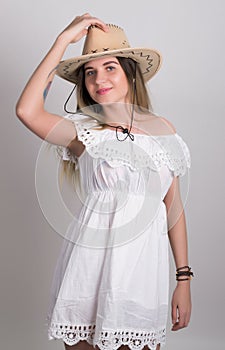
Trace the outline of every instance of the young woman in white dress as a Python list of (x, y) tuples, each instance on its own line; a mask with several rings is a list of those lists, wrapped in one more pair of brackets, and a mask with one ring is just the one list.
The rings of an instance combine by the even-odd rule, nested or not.
[[(57, 37), (54, 43), (27, 83), (17, 103), (16, 112), (19, 119), (34, 133), (44, 140), (67, 150), (78, 162), (81, 155), (80, 166), (82, 172), (83, 153), (86, 147), (91, 156), (91, 147), (82, 135), (84, 131), (96, 138), (96, 131), (92, 133), (91, 128), (80, 128), (75, 116), (65, 118), (49, 112), (45, 109), (44, 102), (55, 74), (77, 85), (77, 96), (78, 110), (93, 104), (101, 107), (101, 115), (104, 115), (103, 128), (97, 131), (104, 140), (113, 136), (121, 146), (124, 142), (134, 143), (145, 148), (156, 138), (163, 148), (171, 147), (170, 143), (177, 143), (183, 153), (183, 157), (176, 154), (166, 161), (160, 157), (160, 176), (167, 176), (162, 186), (167, 191), (163, 195), (160, 207), (163, 212), (165, 206), (167, 215), (168, 235), (162, 235), (164, 241), (167, 236), (171, 246), (177, 271), (177, 284), (172, 297), (171, 311), (172, 317), (172, 330), (176, 331), (188, 325), (191, 313), (191, 304), (190, 281), (192, 273), (188, 263), (187, 233), (184, 213), (179, 190), (179, 176), (185, 168), (189, 167), (189, 153), (186, 145), (176, 132), (175, 128), (167, 119), (154, 115), (151, 111), (151, 106), (145, 84), (160, 69), (161, 57), (156, 50), (131, 48), (120, 27), (107, 25), (101, 20), (88, 14), (84, 14), (75, 18)], [(68, 315), (68, 308), (65, 306), (64, 320), (60, 320), (60, 303), (55, 300), (49, 322), (50, 339), (56, 338), (63, 339), (66, 349), (91, 349), (95, 344), (101, 349), (115, 349), (120, 348), (141, 349), (145, 348), (158, 349), (164, 344), (167, 309), (166, 297), (168, 290), (168, 256), (166, 252), (166, 243), (160, 239), (156, 243), (143, 234), (141, 238), (137, 238), (115, 250), (116, 262), (112, 262), (112, 272), (117, 274), (121, 268), (121, 280), (116, 281), (114, 286), (105, 286), (105, 276), (101, 275), (101, 282), (106, 288), (117, 289), (127, 278), (127, 270), (134, 269), (131, 281), (122, 287), (128, 297), (125, 305), (113, 301), (118, 309), (115, 317), (110, 314), (110, 308), (101, 305), (103, 289), (99, 286), (97, 299), (93, 299), (90, 308), (92, 312), (89, 322), (84, 323), (75, 316), (73, 323)], [(87, 42), (81, 57), (65, 61), (61, 60), (68, 46), (87, 36)], [(141, 271), (149, 264), (149, 275), (138, 271), (132, 264), (134, 254), (139, 250), (143, 253), (136, 263), (143, 264)], [(58, 296), (71, 291), (70, 300), (76, 299), (76, 293), (67, 289), (66, 279)], [(144, 300), (140, 300), (143, 304), (141, 308), (136, 297), (143, 298), (145, 286), (152, 306), (148, 308), (148, 296)], [(148, 313), (153, 312), (148, 325), (141, 326), (141, 320), (148, 317)], [(77, 306), (80, 313), (86, 311), (81, 302)], [(89, 259), (93, 252), (84, 253), (83, 259)], [(97, 301), (99, 305), (94, 319), (93, 314)], [(129, 179), (135, 174), (129, 168)], [(162, 256), (157, 255), (153, 257), (155, 251), (161, 252)], [(124, 36), (122, 42), (118, 44), (120, 35)], [(125, 309), (129, 311), (129, 316), (123, 315)], [(149, 234), (154, 225), (144, 232)], [(142, 238), (148, 250), (144, 251)], [(135, 315), (136, 321), (132, 321), (132, 311)], [(126, 109), (127, 104), (137, 106)], [(74, 279), (81, 278), (74, 272)], [(148, 139), (146, 135), (153, 135), (153, 139)], [(151, 253), (151, 245), (157, 244)], [(120, 320), (124, 317), (125, 322), (120, 325)], [(114, 327), (109, 323), (112, 316)], [(124, 263), (123, 256), (127, 254), (127, 259)], [(95, 286), (94, 268), (93, 270), (93, 282)], [(104, 319), (100, 324), (99, 315)], [(140, 278), (136, 285), (134, 279)], [(83, 338), (77, 327), (82, 330)], [(102, 156), (105, 150), (100, 150)], [(157, 233), (157, 227), (152, 236)], [(140, 288), (135, 289), (140, 282)], [(176, 168), (179, 162), (180, 169)], [(85, 279), (79, 283), (85, 283)], [(81, 270), (83, 264), (81, 259)], [(81, 274), (86, 273), (84, 269)]]

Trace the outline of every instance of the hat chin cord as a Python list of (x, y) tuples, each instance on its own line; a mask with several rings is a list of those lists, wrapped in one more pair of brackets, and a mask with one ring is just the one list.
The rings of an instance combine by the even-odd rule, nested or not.
[[(125, 128), (122, 126), (121, 125), (115, 126), (105, 123), (104, 124), (116, 129), (116, 134), (117, 140), (121, 142), (126, 140), (129, 137), (133, 142), (134, 140), (134, 134), (131, 133), (130, 130), (131, 132), (134, 116), (134, 106), (136, 91), (136, 79), (137, 78), (133, 78), (133, 88), (132, 105), (131, 118), (131, 122), (128, 131), (128, 128)], [(71, 112), (67, 110), (67, 105), (71, 97), (75, 90), (77, 85), (75, 84), (72, 90), (64, 104), (64, 111), (67, 113), (71, 114), (75, 114), (78, 112)], [(122, 130), (122, 133), (127, 135), (122, 139), (119, 136), (119, 130)], [(135, 74), (134, 76), (136, 77), (136, 64), (135, 67)]]
[[(136, 80), (137, 79), (133, 78), (133, 91), (132, 104), (131, 121), (129, 128), (129, 130), (120, 125), (116, 126), (114, 126), (107, 124), (107, 125), (116, 129), (116, 136), (118, 141), (124, 141), (128, 138), (126, 137), (130, 137), (131, 140), (134, 141), (134, 134), (131, 133), (130, 130), (131, 132), (134, 116), (134, 106), (136, 91)], [(118, 130), (122, 130), (123, 135), (124, 134), (128, 134), (122, 139), (120, 139), (118, 135), (119, 134)]]

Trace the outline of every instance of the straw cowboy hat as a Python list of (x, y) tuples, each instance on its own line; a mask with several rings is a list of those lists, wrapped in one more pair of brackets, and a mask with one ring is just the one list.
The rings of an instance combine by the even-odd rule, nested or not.
[(161, 64), (162, 58), (160, 53), (154, 49), (144, 48), (131, 48), (123, 29), (116, 25), (112, 24), (107, 24), (108, 28), (108, 32), (105, 32), (96, 26), (93, 25), (89, 27), (87, 35), (84, 44), (82, 55), (77, 57), (71, 58), (60, 62), (57, 68), (56, 74), (67, 81), (77, 84), (76, 77), (74, 73), (80, 66), (93, 59), (108, 56), (113, 56), (131, 58), (139, 64), (145, 83), (154, 76), (159, 69)]

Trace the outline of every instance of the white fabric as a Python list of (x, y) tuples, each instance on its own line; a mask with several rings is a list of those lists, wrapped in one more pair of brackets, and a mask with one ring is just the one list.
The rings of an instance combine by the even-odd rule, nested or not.
[(51, 299), (47, 318), (49, 339), (61, 339), (70, 346), (84, 339), (102, 349), (116, 349), (123, 344), (133, 349), (142, 349), (146, 344), (151, 349), (155, 349), (158, 343), (164, 344), (165, 340), (168, 305), (169, 270), (168, 255), (167, 215), (163, 200), (172, 182), (174, 176), (182, 176), (190, 166), (190, 155), (187, 145), (178, 134), (157, 136), (139, 135), (135, 134), (133, 142), (129, 137), (123, 142), (118, 141), (114, 130), (97, 130), (92, 128), (95, 122), (83, 117), (75, 117), (74, 122), (79, 138), (86, 147), (80, 158), (74, 157), (66, 148), (58, 147), (58, 152), (62, 158), (76, 163), (79, 170), (81, 187), (83, 188), (83, 205), (81, 210), (74, 215), (74, 219), (69, 228), (57, 264), (52, 285)]

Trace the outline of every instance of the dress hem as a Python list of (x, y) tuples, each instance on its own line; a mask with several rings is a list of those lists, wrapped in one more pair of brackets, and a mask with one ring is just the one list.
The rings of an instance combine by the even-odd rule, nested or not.
[(162, 328), (158, 330), (153, 330), (149, 331), (145, 330), (133, 330), (129, 329), (125, 330), (103, 330), (100, 332), (98, 337), (96, 337), (95, 332), (96, 327), (94, 324), (90, 325), (83, 325), (77, 326), (57, 324), (58, 323), (52, 323), (48, 331), (48, 340), (61, 339), (66, 344), (71, 346), (76, 344), (81, 341), (86, 341), (95, 348), (96, 345), (101, 350), (115, 350), (119, 349), (122, 345), (126, 345), (132, 350), (142, 350), (146, 345), (151, 350), (156, 350), (158, 344), (164, 347), (165, 343), (166, 329)]

